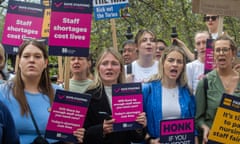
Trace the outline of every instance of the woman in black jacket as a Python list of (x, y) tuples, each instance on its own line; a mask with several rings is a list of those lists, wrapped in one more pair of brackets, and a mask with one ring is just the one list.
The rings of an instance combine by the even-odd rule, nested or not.
[(112, 84), (123, 83), (125, 82), (125, 73), (123, 61), (121, 55), (116, 51), (112, 49), (106, 49), (100, 56), (96, 64), (95, 76), (95, 80), (93, 84), (89, 88), (86, 93), (88, 93), (92, 95), (91, 101), (88, 110), (87, 115), (84, 126), (86, 128), (86, 132), (85, 136), (84, 143), (89, 144), (129, 144), (132, 142), (142, 142), (144, 139), (146, 132), (145, 133), (146, 121), (146, 117), (144, 112), (139, 114), (136, 120), (138, 123), (143, 125), (142, 129), (133, 130), (129, 131), (113, 132), (113, 124), (115, 120), (111, 118), (112, 112), (111, 104), (112, 96)]

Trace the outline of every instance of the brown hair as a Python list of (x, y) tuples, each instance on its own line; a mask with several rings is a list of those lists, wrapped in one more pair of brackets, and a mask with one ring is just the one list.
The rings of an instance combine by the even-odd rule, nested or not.
[(238, 49), (235, 42), (234, 41), (230, 36), (226, 34), (223, 34), (221, 35), (215, 39), (213, 47), (214, 47), (215, 50), (215, 45), (216, 41), (222, 40), (226, 40), (230, 42), (230, 47), (232, 51), (234, 56), (237, 56), (237, 53)]
[[(27, 100), (24, 91), (25, 85), (23, 80), (21, 76), (21, 70), (19, 67), (18, 70), (14, 79), (13, 80), (13, 85), (12, 90), (14, 98), (15, 97), (19, 104), (21, 108), (21, 114), (23, 115), (29, 112), (29, 110)], [(40, 79), (38, 87), (39, 91), (49, 97), (50, 103), (51, 104), (52, 104), (54, 97), (54, 91), (52, 87), (50, 78), (49, 74), (49, 70), (47, 66), (43, 71)], [(18, 55), (20, 59), (22, 55), (25, 48), (29, 45), (33, 45), (40, 49), (41, 50), (45, 60), (49, 59), (48, 58), (48, 54), (46, 49), (46, 45), (42, 42), (40, 42), (34, 39), (30, 39), (32, 40), (27, 40), (23, 42), (19, 48), (19, 50)]]

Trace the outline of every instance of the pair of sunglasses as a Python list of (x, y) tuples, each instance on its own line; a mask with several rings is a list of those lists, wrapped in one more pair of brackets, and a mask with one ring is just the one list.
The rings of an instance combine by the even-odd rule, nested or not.
[(214, 21), (220, 16), (204, 16), (204, 21), (207, 22), (205, 21), (210, 21), (210, 18), (213, 22)]

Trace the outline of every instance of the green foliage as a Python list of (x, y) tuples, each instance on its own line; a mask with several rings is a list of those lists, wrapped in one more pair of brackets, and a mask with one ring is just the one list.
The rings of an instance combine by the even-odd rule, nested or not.
[[(190, 49), (192, 52), (194, 49), (194, 43), (193, 39), (196, 31), (208, 30), (203, 21), (203, 14), (192, 13), (192, 5), (191, 1), (187, 0), (134, 0), (130, 0), (130, 17), (126, 18), (115, 19), (116, 23), (117, 35), (118, 48), (121, 49), (122, 44), (126, 39), (125, 34), (128, 26), (131, 26), (134, 36), (139, 29), (148, 29), (152, 30), (156, 33), (157, 37), (167, 41), (168, 44), (170, 44), (171, 38), (171, 27), (176, 26), (177, 28), (178, 36)], [(111, 30), (111, 26), (109, 20), (95, 21), (93, 20), (92, 30), (91, 37), (91, 50), (94, 54), (94, 52), (99, 53), (99, 49), (112, 46)], [(224, 31), (233, 37), (239, 46), (240, 41), (239, 37), (240, 27), (239, 18), (225, 17), (224, 22)]]
[[(176, 26), (178, 34), (179, 39), (181, 39), (190, 49), (192, 52), (194, 49), (194, 45), (193, 41), (194, 35), (197, 31), (208, 30), (203, 21), (203, 14), (192, 13), (192, 5), (191, 0), (129, 0), (130, 8), (129, 12), (131, 16), (126, 18), (115, 19), (116, 23), (117, 39), (118, 50), (122, 50), (122, 44), (126, 39), (125, 34), (129, 25), (130, 26), (134, 35), (141, 29), (149, 29), (155, 32), (158, 38), (165, 40), (170, 45), (171, 37), (171, 27)], [(91, 35), (90, 50), (93, 55), (93, 57), (95, 60), (101, 50), (108, 47), (113, 47), (112, 38), (112, 27), (110, 21), (108, 20), (95, 21), (93, 16)], [(224, 32), (226, 32), (233, 37), (238, 45), (240, 44), (240, 34), (239, 36), (240, 28), (240, 19), (232, 17), (224, 17)], [(4, 16), (1, 16), (0, 27), (1, 27), (0, 31), (2, 32), (3, 24), (4, 20)], [(50, 63), (57, 63), (55, 58), (50, 58)], [(52, 73), (55, 73), (54, 69)]]

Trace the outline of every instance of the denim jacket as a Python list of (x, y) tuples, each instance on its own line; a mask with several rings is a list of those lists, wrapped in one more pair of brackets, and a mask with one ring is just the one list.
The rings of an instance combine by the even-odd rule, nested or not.
[[(160, 122), (162, 119), (162, 84), (160, 80), (156, 80), (148, 83), (144, 83), (143, 86), (142, 90), (143, 94), (143, 99), (144, 111), (146, 112), (147, 118), (147, 123), (148, 133), (149, 133), (151, 137), (156, 137), (156, 138), (160, 136)], [(180, 106), (181, 118), (194, 118), (195, 114), (196, 105), (195, 102), (195, 97), (191, 95), (188, 88), (179, 86), (179, 100)]]

